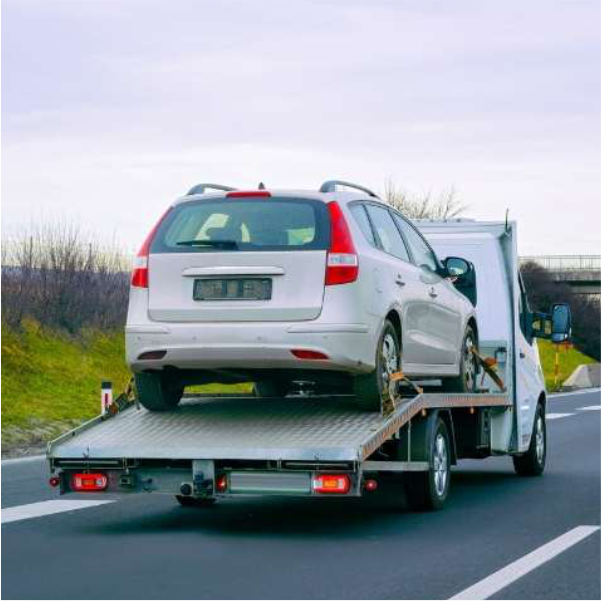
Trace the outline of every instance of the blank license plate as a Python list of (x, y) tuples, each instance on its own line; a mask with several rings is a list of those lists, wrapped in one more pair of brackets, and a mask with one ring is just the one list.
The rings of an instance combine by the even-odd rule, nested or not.
[(210, 279), (198, 279), (194, 281), (193, 299), (200, 301), (231, 300), (271, 300), (272, 284), (271, 278), (236, 278), (218, 279), (212, 278)]

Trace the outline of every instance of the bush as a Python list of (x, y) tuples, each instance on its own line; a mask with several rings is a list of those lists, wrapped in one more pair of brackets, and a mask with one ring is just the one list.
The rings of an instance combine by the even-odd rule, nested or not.
[(26, 318), (32, 318), (43, 326), (75, 334), (87, 327), (109, 330), (120, 328), (124, 325), (127, 311), (129, 266), (125, 255), (114, 247), (104, 248), (94, 241), (88, 241), (79, 227), (61, 223), (32, 229), (8, 241), (2, 240), (2, 264), (1, 305), (3, 322), (14, 328), (20, 328)]

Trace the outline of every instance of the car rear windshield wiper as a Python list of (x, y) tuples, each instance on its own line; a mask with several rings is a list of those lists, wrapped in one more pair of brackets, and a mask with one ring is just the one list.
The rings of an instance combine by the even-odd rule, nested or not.
[(210, 247), (223, 248), (238, 249), (238, 243), (234, 240), (225, 240), (190, 240), (180, 241), (176, 243), (177, 245), (190, 246), (203, 246)]

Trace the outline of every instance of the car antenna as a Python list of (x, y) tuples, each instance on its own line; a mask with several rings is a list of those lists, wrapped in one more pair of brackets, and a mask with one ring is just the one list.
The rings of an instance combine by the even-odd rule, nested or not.
[(506, 209), (505, 220), (505, 234), (508, 234), (509, 232), (508, 222), (509, 208)]
[(258, 186), (258, 189), (261, 190), (265, 190), (266, 188), (265, 189), (265, 184), (262, 182), (260, 182)]

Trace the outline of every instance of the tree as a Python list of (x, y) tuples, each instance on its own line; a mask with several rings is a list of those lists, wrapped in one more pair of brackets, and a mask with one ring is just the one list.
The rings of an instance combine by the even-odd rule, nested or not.
[(467, 208), (457, 197), (456, 191), (453, 186), (436, 197), (434, 197), (430, 191), (422, 196), (411, 195), (401, 188), (396, 185), (392, 180), (388, 180), (385, 185), (383, 193), (383, 197), (384, 201), (410, 219), (451, 219), (461, 216)]

